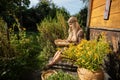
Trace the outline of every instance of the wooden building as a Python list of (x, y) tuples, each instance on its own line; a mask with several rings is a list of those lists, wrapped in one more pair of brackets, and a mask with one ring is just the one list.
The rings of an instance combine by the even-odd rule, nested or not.
[(113, 49), (115, 52), (120, 51), (120, 0), (89, 0), (88, 13), (87, 25), (89, 32), (90, 39), (92, 39), (99, 35), (102, 31), (103, 32), (106, 34), (108, 41), (110, 41), (111, 45), (112, 43)]

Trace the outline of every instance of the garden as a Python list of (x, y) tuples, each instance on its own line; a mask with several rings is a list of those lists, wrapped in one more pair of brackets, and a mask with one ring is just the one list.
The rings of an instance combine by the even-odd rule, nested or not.
[[(49, 60), (60, 47), (59, 47), (54, 44), (54, 40), (59, 39), (63, 39), (67, 38), (68, 32), (68, 26), (67, 21), (70, 16), (70, 14), (63, 8), (59, 8), (53, 4), (49, 3), (51, 2), (42, 2), (42, 1), (35, 7), (28, 9), (27, 7), (29, 3), (29, 0), (27, 0), (23, 1), (23, 6), (19, 5), (19, 0), (17, 3), (17, 0), (12, 0), (7, 2), (7, 0), (2, 0), (0, 6), (4, 6), (2, 11), (0, 14), (0, 80), (42, 80), (41, 76), (43, 72), (45, 67)], [(70, 74), (70, 71), (65, 71), (61, 69), (57, 70), (55, 70), (55, 74), (53, 74), (46, 79), (47, 80), (78, 80), (79, 78), (82, 80), (81, 76), (84, 77), (83, 75), (78, 75), (81, 70), (85, 71), (90, 73), (86, 75), (90, 75), (101, 80), (104, 80), (100, 77), (103, 76), (103, 71), (104, 71), (109, 74), (112, 80), (119, 80), (120, 76), (119, 70), (120, 56), (120, 55), (117, 55), (113, 54), (112, 50), (109, 44), (106, 39), (105, 33), (101, 33), (95, 40), (87, 40), (86, 38), (81, 41), (81, 43), (76, 46), (72, 44), (71, 43), (69, 47), (63, 54), (64, 59), (66, 62), (70, 62), (77, 67), (75, 74)], [(87, 11), (87, 7), (85, 7), (77, 14), (73, 16), (77, 16), (77, 17), (79, 21), (78, 21), (84, 31), (85, 36), (87, 34), (86, 27)], [(97, 71), (101, 71), (100, 76), (96, 76)], [(94, 77), (90, 77), (88, 78), (92, 78)], [(8, 5), (11, 4), (13, 5)]]

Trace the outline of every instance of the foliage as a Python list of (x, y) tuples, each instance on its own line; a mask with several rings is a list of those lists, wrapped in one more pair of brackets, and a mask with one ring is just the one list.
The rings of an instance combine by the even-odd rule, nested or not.
[[(21, 13), (22, 9), (27, 8), (29, 6), (30, 2), (29, 0), (8, 0), (10, 1), (6, 0), (1, 0), (0, 3), (0, 8), (1, 12), (0, 15), (4, 20), (5, 21), (6, 21), (8, 25), (13, 24), (15, 21), (14, 16), (18, 16), (15, 14), (20, 13)], [(19, 18), (19, 20), (20, 20), (20, 19)]]
[(109, 44), (106, 40), (106, 37), (102, 35), (97, 42), (97, 40), (92, 40), (86, 41), (88, 40), (82, 40), (81, 43), (76, 46), (72, 45), (64, 52), (63, 56), (67, 58), (75, 61), (75, 64), (79, 66), (79, 67), (83, 67), (90, 70), (94, 71), (99, 69), (101, 64), (103, 63), (103, 59), (109, 52), (110, 54), (111, 48), (110, 50)]
[[(44, 50), (43, 48), (43, 52), (48, 54), (50, 58), (52, 55), (53, 57), (54, 52), (55, 54), (55, 49), (56, 47), (54, 43), (54, 40), (60, 38), (61, 39), (65, 39), (68, 32), (67, 31), (66, 19), (65, 21), (63, 14), (59, 12), (58, 11), (56, 18), (53, 19), (50, 17), (45, 18), (41, 23), (37, 25), (39, 33), (40, 33), (40, 38), (41, 36), (40, 41), (41, 39), (41, 45), (45, 45), (40, 47), (43, 47), (44, 48)], [(50, 46), (47, 47), (48, 44), (46, 41), (49, 41), (50, 45)], [(52, 52), (47, 52), (50, 51)], [(45, 47), (47, 48), (45, 48), (44, 47)]]
[[(5, 45), (1, 46), (0, 47), (0, 51), (3, 55), (0, 55), (0, 70), (1, 68), (0, 75), (0, 79), (5, 80), (9, 79), (14, 80), (21, 80), (21, 78), (26, 77), (23, 75), (30, 73), (31, 73), (35, 70), (40, 69), (38, 70), (42, 70), (48, 60), (49, 56), (53, 56), (50, 54), (53, 54), (55, 51), (55, 45), (53, 43), (56, 38), (61, 37), (65, 37), (66, 33), (65, 28), (64, 30), (62, 29), (66, 27), (66, 22), (62, 14), (57, 13), (58, 16), (52, 20), (52, 18), (47, 18), (44, 20), (43, 21), (39, 27), (40, 31), (38, 32), (26, 32), (26, 28), (22, 28), (22, 30), (15, 31), (16, 26), (20, 26), (18, 21), (18, 24), (15, 23), (12, 28), (9, 28), (9, 41), (6, 41), (7, 39), (7, 35), (5, 35), (3, 36), (4, 33), (0, 32), (1, 33), (2, 33), (0, 38), (1, 40), (6, 42)], [(12, 53), (12, 56), (8, 57), (9, 56), (4, 56), (4, 55)], [(0, 28), (6, 32), (7, 31), (1, 28), (4, 27), (4, 23), (3, 26)], [(60, 33), (64, 33), (65, 34), (60, 34)], [(3, 44), (1, 41), (0, 44)], [(5, 38), (4, 40), (3, 39), (4, 37)], [(5, 51), (5, 53), (2, 52)], [(2, 21), (1, 24), (3, 23)], [(5, 46), (8, 45), (10, 46)], [(44, 24), (46, 25), (43, 25)]]
[(7, 25), (4, 21), (4, 19), (3, 21), (1, 17), (0, 19), (0, 57), (2, 57), (9, 58), (14, 57), (13, 49), (10, 47), (9, 40), (9, 35)]
[[(7, 37), (3, 34), (6, 33), (6, 29), (4, 28), (6, 24), (2, 19), (1, 17), (0, 19), (0, 54), (1, 52), (0, 56), (5, 55), (6, 55), (5, 52), (2, 51), (2, 46), (5, 50), (6, 47), (3, 47), (2, 43), (6, 44), (7, 40), (6, 41)], [(2, 53), (3, 53), (3, 54), (2, 55)]]
[(77, 78), (72, 76), (73, 75), (67, 74), (69, 73), (65, 73), (62, 71), (58, 71), (58, 73), (56, 74), (54, 74), (48, 77), (47, 80), (77, 80)]
[[(56, 12), (59, 11), (65, 15), (62, 15), (66, 17), (64, 18), (68, 18), (69, 13), (68, 13), (66, 9), (62, 8), (58, 8), (54, 3), (50, 3), (52, 2), (48, 0), (40, 0), (38, 4), (37, 5), (30, 8), (28, 8), (29, 4), (30, 4), (30, 0), (11, 0), (9, 1), (5, 0), (1, 0), (0, 3), (0, 7), (1, 11), (0, 16), (4, 19), (5, 23), (6, 21), (9, 28), (15, 23), (18, 23), (19, 22), (21, 28), (24, 27), (28, 30), (26, 31), (37, 31), (37, 27), (36, 24), (41, 22), (45, 17), (46, 19), (46, 16), (50, 16), (51, 18), (55, 18), (56, 16)], [(15, 20), (18, 19), (18, 21)]]
[(9, 0), (11, 1), (5, 0), (1, 0), (0, 3), (0, 8), (2, 12), (0, 13), (3, 14), (5, 13), (10, 15), (14, 13), (19, 10), (19, 8), (23, 6), (28, 7), (30, 3), (30, 1), (28, 0)]
[(79, 0), (84, 2), (83, 3), (85, 4), (85, 6), (89, 4), (87, 3), (91, 0)]
[(76, 14), (76, 15), (78, 19), (78, 21), (81, 27), (83, 28), (84, 32), (86, 32), (86, 28), (87, 24), (86, 26), (87, 22), (86, 24), (87, 20), (87, 15), (88, 9), (86, 5), (84, 8), (80, 10), (78, 14)]
[(66, 20), (65, 20), (63, 15), (61, 15), (63, 14), (58, 12), (57, 15), (57, 17), (53, 19), (50, 17), (46, 18), (39, 24), (38, 25), (38, 29), (41, 34), (44, 38), (44, 40), (48, 40), (54, 44), (54, 40), (58, 38), (62, 38), (61, 39), (66, 37), (67, 33), (68, 35), (67, 29)]
[[(18, 33), (19, 32), (14, 32), (11, 28), (10, 31), (10, 47), (12, 48), (13, 52), (16, 55), (10, 58), (3, 57), (1, 56), (0, 60), (1, 66), (0, 64), (1, 72), (0, 70), (1, 79), (4, 79), (17, 80), (15, 79), (19, 80), (24, 76), (23, 74), (30, 73), (35, 70), (39, 69), (41, 70), (44, 66), (46, 62), (47, 58), (47, 55), (41, 52), (42, 51), (42, 47), (40, 47), (39, 36), (38, 34), (33, 33), (26, 33), (26, 31), (22, 31)], [(9, 52), (6, 53), (9, 54)], [(29, 34), (29, 36), (27, 35)]]
[[(23, 56), (21, 57), (25, 56), (23, 57), (28, 58), (26, 60), (30, 61), (30, 60), (35, 59), (37, 60), (38, 64), (39, 65), (42, 65), (41, 61), (40, 64), (39, 63), (39, 59), (42, 60), (42, 59), (44, 60), (43, 63), (45, 63), (48, 58), (48, 56), (49, 56), (51, 52), (52, 54), (54, 50), (52, 45), (51, 44), (49, 40), (43, 41), (44, 39), (42, 33), (38, 33), (32, 32), (21, 31), (21, 32), (18, 33), (20, 34), (14, 34), (14, 37), (12, 33), (11, 36), (12, 34), (11, 38), (11, 42), (12, 46), (15, 50), (15, 53), (21, 53), (19, 54)], [(31, 65), (32, 67), (32, 65), (37, 67), (37, 64), (36, 62), (35, 66), (31, 60)], [(37, 68), (41, 69), (39, 68), (41, 67), (42, 70), (42, 66), (40, 66), (40, 67)], [(19, 41), (18, 39), (19, 37)]]

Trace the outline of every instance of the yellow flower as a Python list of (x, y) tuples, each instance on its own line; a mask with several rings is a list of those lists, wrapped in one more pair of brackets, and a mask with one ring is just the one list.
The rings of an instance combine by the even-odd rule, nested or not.
[(93, 53), (90, 51), (88, 51), (88, 55), (91, 55)]
[(107, 42), (105, 37), (103, 36), (99, 39), (101, 40), (96, 41), (98, 40), (91, 40), (87, 41), (89, 40), (84, 40), (84, 39), (76, 46), (75, 47), (72, 43), (66, 51), (65, 51), (64, 55), (65, 55), (71, 59), (76, 61), (75, 63), (79, 66), (84, 67), (88, 69), (95, 70), (99, 68), (99, 63), (102, 63), (102, 59), (104, 58), (106, 54), (110, 53), (111, 50), (108, 42)]

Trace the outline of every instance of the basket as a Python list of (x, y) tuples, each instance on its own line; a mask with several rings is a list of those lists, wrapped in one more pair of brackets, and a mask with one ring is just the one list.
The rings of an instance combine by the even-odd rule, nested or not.
[(58, 73), (54, 70), (46, 70), (48, 71), (44, 71), (41, 76), (42, 80), (46, 80), (47, 78), (53, 74), (57, 74)]
[(58, 46), (68, 46), (70, 43), (66, 40), (65, 40), (58, 39), (53, 42)]
[(94, 71), (94, 72), (84, 68), (78, 68), (77, 70), (79, 78), (81, 79), (79, 80), (104, 80), (104, 74), (102, 70)]

